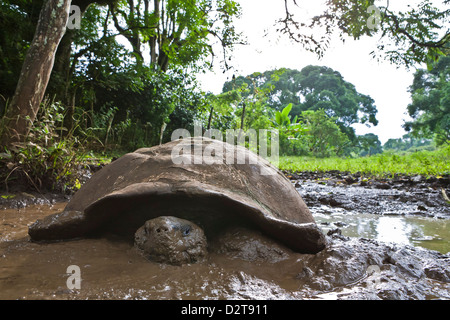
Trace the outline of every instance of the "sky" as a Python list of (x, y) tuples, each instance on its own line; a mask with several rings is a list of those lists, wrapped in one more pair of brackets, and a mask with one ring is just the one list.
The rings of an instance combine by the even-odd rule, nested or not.
[[(402, 127), (403, 122), (410, 119), (407, 113), (407, 107), (411, 100), (408, 88), (412, 83), (415, 69), (408, 70), (391, 64), (387, 61), (377, 61), (370, 56), (370, 52), (376, 49), (377, 38), (366, 37), (358, 40), (347, 39), (344, 44), (340, 40), (333, 41), (322, 59), (318, 59), (316, 55), (305, 50), (298, 44), (291, 42), (287, 38), (282, 38), (274, 31), (265, 36), (266, 30), (274, 30), (273, 26), (276, 19), (283, 16), (284, 4), (282, 0), (241, 0), (242, 17), (236, 24), (238, 30), (242, 31), (247, 38), (248, 45), (235, 47), (232, 63), (235, 69), (224, 74), (218, 67), (216, 72), (208, 72), (198, 77), (202, 89), (217, 94), (221, 92), (224, 82), (230, 80), (233, 74), (246, 76), (254, 72), (261, 72), (281, 68), (287, 68), (300, 70), (307, 65), (317, 65), (330, 67), (341, 74), (345, 81), (352, 83), (360, 93), (371, 96), (374, 100), (378, 111), (377, 115), (378, 125), (369, 128), (364, 125), (354, 125), (357, 134), (375, 133), (383, 144), (390, 138), (400, 138), (406, 133)], [(300, 19), (302, 14), (309, 16), (320, 13), (320, 1), (302, 1), (310, 6), (305, 5), (295, 14)], [(393, 3), (399, 6), (412, 2), (398, 0)]]

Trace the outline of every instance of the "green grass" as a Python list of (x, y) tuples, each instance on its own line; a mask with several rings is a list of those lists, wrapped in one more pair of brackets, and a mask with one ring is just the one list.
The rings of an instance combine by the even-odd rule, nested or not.
[(434, 151), (422, 151), (404, 155), (399, 155), (391, 153), (386, 153), (375, 155), (370, 157), (352, 158), (319, 158), (291, 156), (280, 156), (279, 167), (280, 169), (293, 172), (310, 171), (315, 171), (324, 172), (334, 170), (349, 172), (354, 173), (358, 172), (365, 175), (380, 177), (383, 176), (392, 176), (395, 174), (437, 176), (450, 174), (450, 146)]

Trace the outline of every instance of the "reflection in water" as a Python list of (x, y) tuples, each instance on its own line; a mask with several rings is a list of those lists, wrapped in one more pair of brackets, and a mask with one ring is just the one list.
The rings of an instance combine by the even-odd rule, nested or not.
[(411, 226), (406, 224), (402, 217), (396, 217), (382, 216), (378, 218), (378, 222), (376, 228), (377, 235), (376, 238), (377, 240), (387, 242), (393, 242), (401, 244), (410, 244), (410, 241), (408, 237), (409, 231), (411, 230)]
[(421, 216), (400, 216), (384, 215), (362, 214), (349, 214), (335, 213), (331, 214), (313, 213), (316, 221), (326, 233), (330, 229), (340, 228), (344, 236), (374, 239), (379, 241), (418, 246), (446, 253), (450, 251), (450, 219), (440, 219)]

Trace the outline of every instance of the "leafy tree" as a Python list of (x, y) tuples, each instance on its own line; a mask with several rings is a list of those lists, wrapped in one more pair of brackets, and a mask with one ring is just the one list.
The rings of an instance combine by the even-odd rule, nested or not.
[[(1, 4), (3, 9), (7, 12), (5, 21), (0, 20), (0, 24), (8, 26), (8, 20), (15, 22), (23, 38), (11, 36), (5, 38), (10, 46), (17, 49), (17, 55), (14, 59), (14, 50), (6, 50), (6, 56), (2, 58), (3, 61), (14, 60), (16, 66), (7, 68), (7, 71), (21, 66), (21, 71), (11, 77), (17, 80), (17, 85), (12, 96), (10, 88), (6, 88), (6, 99), (11, 98), (0, 129), (0, 138), (3, 146), (11, 146), (16, 142), (23, 141), (28, 133), (37, 114), (42, 100), (45, 94), (55, 60), (56, 65), (60, 65), (59, 59), (55, 59), (55, 54), (60, 43), (65, 34), (70, 5), (73, 4), (86, 9), (92, 2), (108, 2), (116, 0), (72, 0), (54, 1), (30, 0), (26, 1), (8, 0)], [(36, 20), (36, 12), (40, 19)], [(12, 30), (7, 28), (8, 32)]]
[(382, 145), (378, 138), (378, 136), (372, 133), (369, 133), (364, 135), (358, 136), (358, 139), (359, 145), (361, 149), (360, 156), (370, 156), (375, 154), (382, 153), (383, 151)]
[(78, 63), (83, 59), (88, 60), (101, 59), (106, 63), (117, 66), (120, 60), (127, 61), (127, 52), (124, 47), (116, 42), (115, 35), (106, 28), (105, 23), (107, 11), (104, 5), (113, 0), (97, 0), (94, 4), (92, 0), (72, 0), (72, 4), (79, 6), (82, 15), (81, 24), (79, 29), (67, 29), (59, 45), (55, 55), (55, 61), (46, 94), (67, 105), (73, 108), (73, 101), (75, 97), (75, 91), (79, 90), (81, 86), (80, 82), (73, 82), (76, 73), (82, 66)]
[(29, 132), (37, 113), (38, 113), (40, 104), (44, 96), (53, 65), (55, 52), (64, 33), (68, 18), (68, 14), (71, 0), (48, 0), (42, 8), (37, 25), (35, 34), (25, 57), (16, 89), (6, 112), (2, 120), (2, 125), (0, 134), (1, 144), (10, 146), (17, 142), (23, 141)]
[(236, 90), (216, 95), (210, 93), (206, 95), (207, 104), (203, 110), (201, 110), (199, 117), (200, 122), (203, 123), (206, 129), (216, 129), (221, 131), (225, 131), (227, 129), (234, 128), (235, 124), (234, 113), (234, 107), (241, 98), (237, 90)]
[(415, 151), (424, 149), (432, 151), (436, 149), (432, 141), (433, 140), (422, 138), (416, 138), (409, 133), (400, 138), (394, 139), (390, 139), (382, 146), (385, 151), (391, 150), (396, 151), (406, 151), (411, 150)]
[[(73, 0), (72, 3), (80, 6), (83, 12), (92, 3), (108, 4), (108, 10), (96, 10), (101, 14), (96, 18), (92, 13), (88, 19), (88, 27), (79, 31), (68, 31), (62, 41), (65, 30), (69, 8), (71, 1), (60, 2), (53, 0), (48, 0), (42, 8), (35, 38), (28, 51), (22, 70), (29, 73), (22, 73), (8, 112), (3, 118), (1, 138), (4, 146), (22, 140), (27, 133), (34, 119), (46, 90), (49, 77), (52, 71), (54, 61), (56, 61), (52, 82), (47, 93), (57, 93), (57, 98), (65, 104), (70, 104), (73, 112), (76, 100), (85, 99), (93, 111), (96, 98), (93, 86), (96, 76), (71, 87), (74, 74), (78, 67), (77, 63), (83, 56), (90, 60), (98, 60), (93, 63), (88, 63), (87, 67), (98, 67), (103, 58), (104, 66), (113, 65), (112, 69), (120, 67), (113, 62), (120, 56), (114, 56), (114, 52), (122, 51), (113, 38), (119, 34), (125, 36), (133, 46), (133, 53), (138, 72), (142, 71), (143, 62), (140, 44), (149, 44), (151, 53), (151, 67), (164, 71), (180, 67), (194, 67), (209, 54), (213, 53), (210, 39), (211, 35), (219, 39), (223, 49), (223, 57), (228, 58), (228, 52), (238, 38), (233, 26), (234, 18), (239, 15), (239, 7), (234, 0), (187, 1), (165, 0), (144, 1), (88, 0)], [(4, 5), (9, 11), (6, 16), (12, 21), (23, 21), (28, 18), (21, 10), (33, 1), (25, 2), (10, 0)], [(73, 41), (79, 42), (78, 51), (71, 56)], [(113, 24), (119, 33), (112, 34), (110, 28)], [(82, 97), (75, 96), (78, 87), (82, 93)], [(38, 57), (49, 57), (44, 64)], [(102, 38), (98, 36), (98, 29), (103, 30)], [(55, 53), (60, 41), (61, 45), (55, 59)], [(91, 70), (98, 75), (104, 70)], [(50, 14), (56, 15), (57, 19), (51, 19)], [(15, 40), (6, 39), (10, 44)], [(48, 47), (53, 50), (44, 52)], [(136, 75), (135, 80), (143, 75)]]
[[(267, 91), (268, 97), (267, 102), (269, 106), (281, 112), (282, 106), (292, 104), (292, 109), (291, 114), (299, 117), (302, 111), (323, 109), (329, 117), (336, 117), (337, 123), (341, 129), (351, 140), (355, 140), (355, 135), (354, 130), (351, 125), (357, 123), (361, 123), (377, 125), (376, 115), (377, 111), (374, 101), (371, 97), (357, 92), (353, 84), (345, 81), (339, 72), (335, 71), (328, 67), (314, 66), (307, 66), (300, 71), (288, 69), (282, 69), (263, 72), (265, 73), (254, 73), (246, 77), (240, 76), (236, 78), (236, 85), (240, 85), (244, 83), (251, 87), (258, 86), (262, 89)], [(230, 90), (233, 84), (231, 81), (224, 84), (223, 92)]]
[(115, 28), (127, 39), (132, 46), (135, 59), (140, 65), (144, 59), (144, 45), (148, 45), (150, 66), (166, 71), (171, 67), (186, 66), (195, 66), (199, 61), (203, 61), (208, 55), (215, 55), (210, 39), (212, 37), (219, 40), (223, 51), (223, 64), (227, 67), (228, 50), (232, 48), (235, 43), (240, 42), (240, 36), (236, 33), (233, 23), (235, 18), (240, 15), (240, 8), (237, 2), (232, 0), (194, 0), (190, 1), (180, 0), (144, 0), (137, 3), (133, 0), (122, 0), (110, 3), (109, 8)]
[[(204, 129), (217, 129), (223, 134), (223, 138), (228, 140), (230, 137), (227, 131), (227, 137), (224, 133), (229, 129), (234, 130), (234, 135), (237, 139), (236, 142), (241, 143), (244, 136), (249, 138), (250, 143), (253, 137), (259, 142), (263, 141), (260, 136), (260, 130), (280, 129), (279, 138), (281, 144), (279, 149), (283, 149), (283, 142), (287, 141), (288, 136), (284, 136), (284, 131), (294, 127), (290, 127), (286, 122), (278, 126), (275, 120), (274, 110), (267, 105), (267, 91), (253, 85), (251, 89), (246, 83), (241, 83), (238, 87), (237, 83), (233, 85), (232, 90), (217, 95), (209, 94), (207, 100), (209, 105), (203, 110), (199, 117)], [(253, 151), (257, 151), (253, 147), (259, 148), (261, 145), (252, 145), (245, 140), (245, 144)], [(272, 141), (273, 134), (269, 133), (263, 138)], [(257, 136), (252, 136), (254, 132)], [(289, 114), (288, 110), (285, 114)]]
[[(42, 1), (35, 1), (2, 0), (0, 3), (0, 94), (5, 98), (10, 98), (14, 93), (26, 53), (32, 40), (42, 5)], [(0, 115), (3, 115), (1, 108)]]
[[(94, 37), (72, 54), (72, 43), (79, 34), (70, 31), (60, 40), (65, 28), (64, 14), (57, 14), (58, 20), (44, 14), (58, 8), (61, 1), (49, 0), (45, 2), (41, 0), (4, 0), (2, 4), (0, 26), (6, 28), (2, 35), (9, 33), (17, 21), (19, 37), (7, 36), (2, 40), (2, 51), (0, 55), (2, 66), (13, 61), (14, 65), (6, 67), (4, 73), (9, 74), (15, 70), (27, 70), (40, 75), (39, 79), (30, 73), (22, 71), (7, 115), (3, 119), (1, 139), (4, 145), (9, 144), (15, 139), (22, 139), (27, 132), (38, 110), (55, 60), (54, 85), (49, 92), (63, 92), (62, 102), (73, 105), (82, 98), (88, 102), (93, 110), (96, 97), (91, 86), (94, 80), (82, 81), (73, 87), (72, 76), (79, 65), (73, 61), (101, 52), (100, 46), (107, 43), (109, 47), (121, 51), (111, 39), (120, 34), (126, 37), (132, 46), (131, 56), (138, 67), (144, 64), (145, 46), (149, 47), (149, 60), (152, 68), (166, 71), (180, 67), (210, 66), (211, 62), (205, 60), (216, 55), (212, 43), (214, 38), (221, 44), (225, 69), (229, 67), (226, 62), (233, 45), (240, 40), (233, 26), (234, 19), (240, 15), (236, 0), (203, 0), (189, 1), (167, 0), (97, 0), (73, 0), (72, 4), (81, 5), (83, 13), (92, 2), (108, 4), (108, 10), (102, 11), (99, 19), (104, 31), (102, 37), (96, 41)], [(282, 25), (279, 31), (321, 55), (328, 44), (331, 34), (337, 33), (358, 38), (364, 35), (372, 36), (380, 32), (382, 39), (393, 40), (393, 48), (386, 43), (380, 43), (379, 47), (393, 63), (410, 65), (416, 62), (429, 62), (448, 51), (449, 32), (445, 28), (449, 11), (432, 7), (430, 0), (425, 0), (416, 8), (410, 8), (403, 12), (394, 12), (387, 6), (379, 6), (381, 19), (378, 27), (372, 29), (367, 22), (374, 16), (367, 10), (375, 1), (352, 0), (328, 1), (328, 7), (324, 13), (303, 24), (295, 21), (290, 9), (291, 0), (285, 0), (286, 17), (278, 22)], [(40, 26), (49, 26), (47, 36), (53, 38), (47, 44), (52, 43), (51, 50), (44, 53), (46, 47), (32, 44), (30, 34), (42, 35)], [(328, 91), (309, 97), (327, 109), (336, 106), (340, 99), (334, 99)], [(341, 129), (351, 136), (352, 132), (346, 124), (353, 120), (335, 111), (329, 114), (339, 118)], [(10, 98), (13, 80), (2, 80), (7, 86), (3, 100)], [(370, 98), (362, 103), (368, 106), (366, 117), (358, 120), (374, 123), (370, 117)], [(37, 22), (34, 7), (43, 7), (41, 25)], [(49, 63), (44, 64), (35, 57), (47, 55)], [(307, 26), (314, 29), (314, 35), (309, 35), (304, 32)], [(349, 99), (349, 103), (362, 104), (359, 100)], [(18, 68), (19, 60), (25, 59), (24, 65)], [(33, 24), (37, 25), (36, 33), (30, 28)], [(65, 13), (70, 2), (64, 1)], [(323, 27), (324, 37), (320, 36), (318, 32)], [(83, 92), (81, 97), (76, 95), (77, 89)], [(88, 67), (99, 67), (97, 61)], [(112, 25), (118, 33), (110, 33)], [(37, 71), (38, 66), (45, 66), (41, 71)], [(104, 56), (105, 62), (113, 56)], [(37, 43), (40, 37), (36, 36), (33, 41)], [(293, 114), (297, 110), (293, 101)], [(40, 47), (38, 55), (34, 49)], [(58, 47), (56, 58), (53, 54)], [(290, 102), (279, 105), (285, 107)], [(243, 111), (241, 119), (246, 119)], [(444, 0), (446, 6), (450, 1)]]
[(408, 112), (414, 121), (405, 122), (404, 126), (406, 130), (410, 131), (416, 136), (421, 136), (430, 138), (434, 137), (437, 144), (441, 145), (450, 141), (450, 56), (446, 56), (441, 58), (428, 70), (420, 69), (415, 72), (413, 83), (410, 87), (410, 91), (412, 98), (412, 103), (408, 105)]
[(83, 92), (79, 97), (80, 104), (87, 107), (86, 112), (91, 115), (89, 127), (102, 129), (100, 139), (104, 141), (107, 127), (106, 120), (96, 121), (98, 119), (105, 119), (100, 115), (106, 115), (110, 109), (114, 109), (113, 118), (111, 125), (112, 135), (108, 142), (118, 144), (126, 151), (130, 151), (139, 147), (149, 146), (170, 140), (170, 134), (163, 134), (179, 128), (190, 129), (199, 111), (204, 104), (203, 94), (196, 89), (195, 79), (181, 70), (172, 70), (166, 73), (152, 70), (148, 67), (142, 65), (142, 69), (135, 75), (135, 68), (120, 70), (112, 74), (100, 72), (96, 75), (96, 80), (88, 83), (92, 90)]
[(297, 5), (296, 0), (284, 0), (285, 8), (285, 16), (278, 20), (279, 32), (286, 35), (291, 39), (302, 44), (306, 48), (321, 57), (329, 46), (332, 36), (338, 34), (344, 42), (347, 35), (357, 40), (363, 36), (379, 36), (379, 41), (377, 46), (378, 52), (372, 51), (373, 56), (382, 55), (393, 63), (399, 65), (403, 64), (409, 67), (417, 63), (430, 63), (442, 55), (448, 54), (448, 44), (450, 40), (450, 34), (448, 26), (448, 20), (450, 12), (448, 8), (449, 0), (442, 0), (442, 5), (438, 7), (434, 6), (431, 0), (424, 0), (415, 7), (408, 5), (407, 9), (400, 11), (391, 9), (389, 0), (383, 5), (373, 0), (326, 0), (326, 8), (324, 12), (315, 16), (309, 21), (298, 21), (293, 14), (293, 7)]
[(266, 91), (254, 86), (250, 87), (245, 83), (241, 83), (238, 87), (237, 82), (230, 91), (217, 95), (209, 95), (209, 101), (212, 107), (206, 111), (206, 116), (203, 116), (204, 119), (211, 118), (211, 125), (209, 127), (223, 130), (230, 129), (241, 129), (245, 131), (249, 129), (259, 130), (260, 129), (267, 129), (271, 127), (272, 110), (267, 106), (267, 100)]
[(303, 125), (309, 132), (304, 137), (311, 153), (315, 156), (320, 157), (327, 157), (333, 155), (340, 155), (344, 152), (345, 148), (350, 142), (348, 138), (340, 129), (336, 122), (336, 117), (329, 117), (324, 110), (320, 109), (315, 111), (311, 110), (303, 111), (300, 118)]

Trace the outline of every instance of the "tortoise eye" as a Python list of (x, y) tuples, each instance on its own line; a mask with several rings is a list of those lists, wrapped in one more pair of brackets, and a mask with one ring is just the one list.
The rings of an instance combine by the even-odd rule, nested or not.
[(191, 226), (187, 225), (183, 226), (181, 228), (182, 235), (185, 236), (189, 235), (189, 234), (191, 230)]

